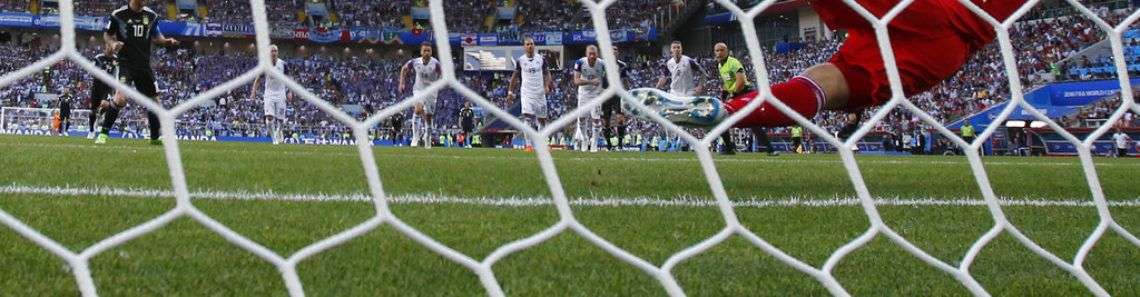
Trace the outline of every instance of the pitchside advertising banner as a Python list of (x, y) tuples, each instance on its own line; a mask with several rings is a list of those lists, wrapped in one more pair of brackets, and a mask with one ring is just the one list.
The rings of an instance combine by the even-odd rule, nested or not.
[[(432, 31), (411, 31), (399, 29), (359, 27), (345, 28), (274, 27), (271, 33), (272, 38), (305, 40), (317, 43), (417, 44), (434, 41)], [(593, 44), (597, 42), (596, 33), (591, 30), (561, 32), (557, 31), (545, 32), (531, 32), (509, 31), (490, 33), (450, 33), (448, 42), (454, 46), (489, 46), (520, 45), (525, 37), (532, 37), (537, 45), (576, 45)], [(169, 36), (202, 37), (227, 37), (248, 38), (255, 35), (255, 27), (250, 23), (204, 23), (162, 20), (159, 24), (159, 30)], [(0, 28), (59, 29), (59, 16), (42, 16), (26, 13), (0, 12)], [(658, 36), (655, 28), (627, 28), (610, 30), (610, 36), (613, 42), (619, 43), (655, 40)], [(100, 31), (105, 29), (108, 22), (107, 17), (76, 16), (76, 29), (88, 31)]]
[[(43, 16), (33, 15), (29, 13), (6, 13), (0, 13), (0, 27), (19, 28), (30, 28), (57, 29), (60, 27), (59, 22), (59, 17), (53, 15)], [(93, 31), (105, 29), (107, 23), (104, 17), (95, 17), (79, 16), (75, 18), (76, 29)]]
[[(1098, 80), (1096, 81), (1089, 81), (1054, 83), (1035, 89), (1024, 96), (1026, 101), (1038, 111), (1050, 118), (1057, 119), (1071, 114), (1083, 107), (1118, 94), (1120, 90), (1120, 82), (1116, 80)], [(979, 129), (983, 129), (991, 124), (1010, 102), (1006, 101), (992, 106), (983, 111), (947, 125), (951, 129), (958, 129), (967, 120)], [(1017, 106), (1008, 119), (1015, 120), (1031, 120), (1035, 119), (1032, 113)], [(1140, 87), (1140, 79), (1134, 79), (1130, 81), (1133, 88)]]
[[(468, 71), (511, 71), (515, 69), (515, 59), (523, 54), (523, 48), (518, 46), (475, 46), (473, 47), (465, 47), (463, 51), (463, 70)], [(536, 51), (540, 54), (544, 56), (547, 61), (555, 61), (555, 68), (562, 69), (562, 63), (564, 56), (564, 48), (561, 46), (536, 46)]]

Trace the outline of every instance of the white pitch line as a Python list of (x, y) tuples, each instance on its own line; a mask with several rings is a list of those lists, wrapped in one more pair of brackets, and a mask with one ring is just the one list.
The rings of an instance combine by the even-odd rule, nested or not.
[[(165, 190), (130, 188), (32, 186), (14, 185), (0, 186), (0, 194), (34, 194), (56, 196), (100, 196), (142, 198), (174, 198), (174, 192)], [(532, 207), (553, 205), (549, 197), (461, 197), (433, 194), (388, 196), (390, 203), (403, 204), (451, 204), (508, 207)], [(270, 192), (252, 192), (201, 191), (189, 193), (192, 199), (321, 202), (359, 202), (370, 201), (372, 197), (362, 194), (289, 194)], [(716, 207), (715, 200), (692, 197), (660, 198), (646, 197), (613, 197), (609, 198), (573, 198), (570, 203), (577, 206), (604, 207)], [(735, 207), (750, 208), (835, 207), (860, 206), (860, 200), (853, 197), (838, 197), (826, 199), (793, 198), (774, 200), (755, 198), (734, 201)], [(977, 199), (897, 198), (877, 198), (875, 204), (885, 206), (911, 206), (915, 207), (950, 206), (985, 206), (985, 201)], [(1013, 199), (1003, 198), (999, 203), (1003, 206), (1059, 207), (1095, 207), (1092, 201), (1075, 200)], [(1129, 200), (1107, 202), (1111, 207), (1140, 207), (1140, 198)]]

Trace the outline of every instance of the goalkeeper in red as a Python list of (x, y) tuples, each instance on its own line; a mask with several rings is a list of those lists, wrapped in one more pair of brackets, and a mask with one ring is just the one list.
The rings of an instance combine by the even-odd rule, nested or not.
[[(810, 4), (831, 29), (847, 29), (849, 37), (828, 62), (811, 67), (791, 80), (771, 86), (772, 95), (809, 120), (823, 110), (860, 111), (866, 108), (885, 104), (892, 96), (884, 64), (873, 28), (870, 23), (849, 6), (838, 0), (816, 0)], [(970, 57), (993, 40), (997, 34), (992, 26), (956, 0), (920, 0), (912, 3), (888, 24), (889, 34), (905, 97), (925, 92), (955, 74)], [(630, 92), (643, 103), (674, 123), (687, 126), (713, 126), (760, 97), (757, 91), (734, 95), (723, 103), (713, 97), (678, 97), (656, 89), (635, 89)], [(738, 127), (779, 127), (794, 124), (793, 120), (766, 102), (734, 125)], [(1025, 0), (970, 0), (1000, 22), (1005, 20), (1023, 4)], [(859, 4), (877, 17), (883, 16), (900, 1), (894, 0), (857, 0)]]

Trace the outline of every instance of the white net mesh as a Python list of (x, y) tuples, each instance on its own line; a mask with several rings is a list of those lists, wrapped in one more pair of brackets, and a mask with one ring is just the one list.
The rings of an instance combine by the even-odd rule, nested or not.
[[(430, 86), (423, 95), (449, 87), (534, 139), (536, 154), (561, 220), (537, 234), (502, 246), (480, 261), (437, 241), (402, 221), (390, 209), (366, 132), (388, 116), (408, 108), (421, 97), (411, 97), (360, 122), (319, 98), (271, 66), (269, 58), (269, 33), (264, 0), (251, 0), (259, 62), (255, 69), (167, 110), (103, 72), (76, 51), (72, 0), (60, 0), (62, 45), (59, 51), (31, 65), (0, 77), (0, 86), (4, 86), (62, 60), (71, 59), (97, 78), (125, 92), (134, 102), (156, 112), (161, 121), (165, 155), (177, 203), (174, 208), (153, 219), (105, 239), (76, 253), (0, 209), (0, 222), (68, 262), (83, 296), (98, 295), (88, 265), (92, 257), (160, 228), (180, 217), (189, 217), (236, 245), (273, 264), (279, 270), (291, 296), (303, 296), (304, 290), (295, 268), (299, 262), (386, 224), (416, 242), (476, 273), (490, 296), (505, 295), (491, 267), (504, 257), (541, 243), (569, 229), (614, 256), (654, 277), (671, 296), (686, 294), (671, 272), (677, 265), (737, 235), (789, 266), (814, 278), (835, 295), (849, 295), (833, 275), (834, 267), (847, 256), (880, 234), (930, 266), (949, 274), (975, 295), (989, 295), (971, 274), (969, 268), (984, 247), (1005, 231), (1036, 254), (1073, 275), (1093, 293), (1102, 296), (1109, 295), (1082, 265), (1092, 248), (1110, 229), (1140, 248), (1140, 241), (1113, 220), (1089, 152), (1093, 142), (1111, 128), (1105, 124), (1082, 141), (1026, 103), (1019, 79), (1009, 79), (1012, 101), (994, 122), (1002, 122), (1020, 105), (1076, 146), (1100, 221), (1070, 262), (1041, 248), (1008, 220), (992, 188), (978, 151), (984, 140), (996, 130), (997, 125), (990, 126), (972, 143), (966, 143), (904, 97), (886, 25), (915, 0), (904, 1), (879, 19), (852, 0), (844, 1), (874, 26), (894, 97), (844, 143), (773, 98), (755, 101), (699, 140), (638, 105), (657, 122), (693, 145), (726, 226), (715, 235), (670, 257), (660, 267), (620, 248), (592, 232), (576, 219), (556, 171), (546, 138), (602, 103), (598, 99), (565, 115), (538, 132), (458, 82), (448, 42), (437, 43), (444, 77)], [(175, 131), (176, 116), (230, 90), (248, 83), (261, 74), (283, 79), (293, 92), (352, 128), (377, 214), (361, 224), (284, 256), (229, 229), (197, 208), (190, 200)], [(871, 226), (860, 236), (834, 251), (822, 266), (815, 267), (785, 253), (742, 225), (738, 220), (708, 150), (718, 135), (766, 100), (818, 136), (836, 147)], [(964, 150), (995, 225), (977, 239), (956, 267), (936, 258), (909, 242), (883, 221), (850, 148), (892, 109), (900, 106), (914, 113)], [(1134, 101), (1123, 56), (1122, 34), (1140, 15), (1138, 11), (1114, 27), (1074, 0), (1067, 1), (1108, 34), (1123, 97), (1121, 106), (1106, 122), (1117, 122), (1129, 108), (1140, 114), (1140, 108)], [(616, 0), (597, 2), (581, 0), (590, 13), (612, 87), (600, 96), (604, 98), (616, 94), (637, 105), (620, 83), (604, 11)], [(960, 1), (995, 27), (1007, 76), (1020, 78), (1008, 31), (1016, 20), (1039, 1), (1029, 1), (1008, 19), (1000, 23), (967, 0)], [(770, 94), (770, 83), (753, 22), (741, 21), (742, 28), (761, 94)], [(434, 40), (448, 40), (442, 0), (429, 1)], [(750, 20), (778, 1), (767, 0), (745, 12), (727, 0), (716, 0), (741, 20)]]

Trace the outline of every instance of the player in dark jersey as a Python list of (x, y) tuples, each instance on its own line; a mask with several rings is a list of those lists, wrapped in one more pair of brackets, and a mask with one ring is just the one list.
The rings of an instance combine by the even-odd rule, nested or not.
[[(143, 0), (130, 0), (128, 4), (112, 12), (110, 16), (108, 25), (104, 34), (105, 46), (114, 47), (119, 47), (120, 65), (119, 78), (121, 82), (133, 85), (138, 91), (152, 100), (156, 100), (157, 88), (151, 64), (152, 44), (156, 43), (162, 45), (179, 45), (178, 41), (172, 38), (165, 37), (158, 29), (159, 15), (144, 5)], [(120, 110), (126, 106), (126, 99), (122, 91), (117, 91), (111, 104), (105, 104), (100, 110), (103, 119), (101, 132), (96, 139), (96, 143), (105, 143), (108, 138), (107, 134), (118, 116)], [(148, 120), (151, 144), (157, 145), (163, 143), (159, 140), (160, 130), (160, 122), (155, 113), (148, 111)]]
[(74, 101), (74, 97), (71, 93), (70, 89), (65, 87), (58, 98), (59, 103), (60, 123), (59, 130), (59, 134), (63, 136), (67, 136), (67, 131), (69, 131), (70, 124), (71, 110), (71, 106)]
[(389, 125), (391, 128), (390, 135), (389, 139), (390, 139), (396, 144), (400, 144), (403, 142), (400, 138), (402, 128), (405, 121), (405, 117), (402, 111), (394, 114), (388, 119)]
[(462, 145), (468, 148), (471, 148), (472, 134), (475, 124), (474, 116), (475, 117), (474, 111), (471, 107), (471, 102), (469, 101), (464, 103), (464, 107), (459, 111), (460, 124), (464, 137), (464, 143)]
[(845, 120), (844, 125), (838, 132), (836, 136), (840, 139), (844, 141), (855, 132), (856, 132), (863, 118), (863, 112), (849, 112), (844, 115)]
[[(620, 150), (623, 146), (625, 135), (626, 125), (626, 120), (621, 108), (621, 100), (619, 96), (613, 96), (605, 101), (602, 105), (602, 112), (603, 134), (607, 146), (607, 150), (612, 151), (615, 149), (611, 140), (615, 127), (617, 131), (617, 148)], [(629, 75), (629, 68), (627, 64), (619, 59), (614, 62), (618, 65), (619, 79), (624, 85), (628, 87)], [(618, 56), (618, 49), (615, 45), (613, 51), (615, 58)], [(603, 89), (608, 88), (608, 82), (603, 82)], [(618, 116), (614, 119), (615, 114)]]
[[(88, 121), (89, 127), (88, 139), (94, 139), (96, 136), (96, 120), (100, 112), (101, 107), (112, 93), (112, 88), (101, 80), (97, 79), (93, 79), (91, 90), (91, 94), (89, 108), (91, 110)], [(104, 51), (95, 57), (95, 61), (96, 66), (114, 77), (119, 77), (119, 63), (117, 55), (118, 48), (114, 46), (104, 46)]]

